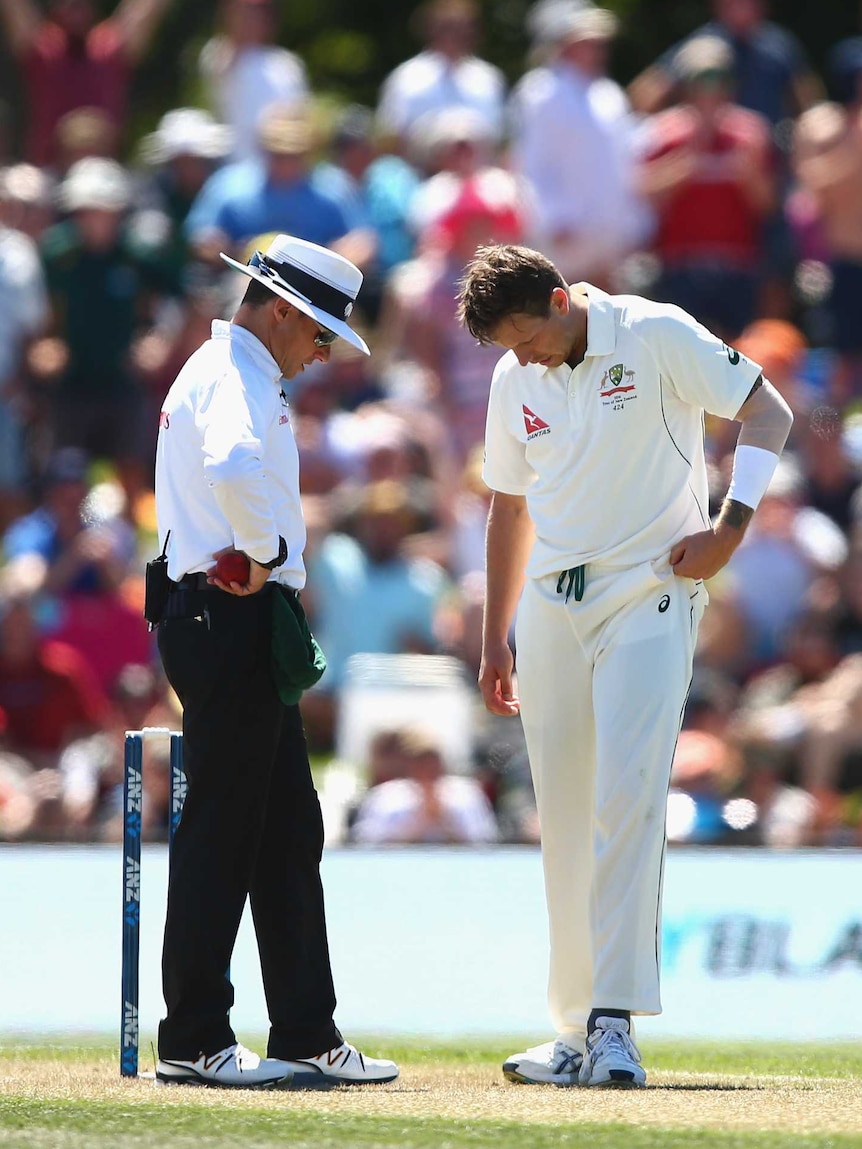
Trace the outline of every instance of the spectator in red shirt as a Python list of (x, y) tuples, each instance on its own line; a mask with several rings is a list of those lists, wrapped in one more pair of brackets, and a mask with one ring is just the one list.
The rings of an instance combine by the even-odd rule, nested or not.
[(8, 719), (7, 746), (12, 752), (19, 754), (38, 770), (55, 770), (60, 752), (72, 739), (94, 732), (105, 725), (109, 714), (108, 702), (86, 661), (70, 646), (43, 638), (36, 620), (36, 591), (29, 585), (11, 586), (19, 577), (7, 567), (4, 591), (0, 604), (0, 704)]
[(768, 123), (762, 117), (731, 102), (732, 49), (717, 37), (702, 37), (687, 44), (679, 53), (678, 65), (685, 82), (684, 103), (653, 118), (642, 173), (642, 188), (655, 207), (658, 227), (653, 247), (661, 262), (661, 273), (652, 293), (656, 298), (682, 306), (707, 326), (731, 339), (754, 318), (764, 252), (764, 224), (777, 199)]
[(23, 69), (30, 120), (27, 131), (27, 157), (36, 165), (46, 165), (54, 160), (55, 130), (59, 120), (71, 110), (87, 105), (106, 111), (120, 132), (124, 124), (131, 71), (147, 48), (157, 22), (170, 0), (123, 0), (111, 17), (97, 24), (93, 0), (51, 0), (49, 17), (42, 16), (33, 0), (0, 0), (0, 11), (11, 50), (18, 58)]

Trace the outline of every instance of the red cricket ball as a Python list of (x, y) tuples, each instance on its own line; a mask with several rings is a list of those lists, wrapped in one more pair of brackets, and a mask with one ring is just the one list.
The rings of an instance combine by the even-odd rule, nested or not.
[(218, 558), (215, 569), (215, 577), (224, 583), (230, 584), (235, 582), (244, 585), (248, 582), (250, 571), (250, 563), (246, 555), (237, 551), (231, 551), (223, 554)]

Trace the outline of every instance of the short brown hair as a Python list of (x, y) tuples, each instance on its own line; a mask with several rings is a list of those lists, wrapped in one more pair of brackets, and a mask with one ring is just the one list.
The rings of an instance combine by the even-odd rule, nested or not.
[(259, 308), (267, 305), (273, 302), (276, 298), (276, 294), (258, 280), (252, 278), (247, 287), (241, 302), (242, 304), (255, 308)]
[(555, 288), (568, 288), (565, 280), (554, 264), (539, 252), (519, 245), (492, 245), (478, 248), (461, 281), (458, 297), (458, 319), (480, 343), (491, 343), (494, 331), (502, 321), (512, 314), (525, 314), (546, 318), (550, 311), (551, 294)]

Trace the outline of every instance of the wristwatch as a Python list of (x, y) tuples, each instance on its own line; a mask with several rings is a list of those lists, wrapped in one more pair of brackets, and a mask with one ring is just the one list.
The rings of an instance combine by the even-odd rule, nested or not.
[(266, 562), (259, 562), (257, 559), (258, 564), (268, 570), (272, 570), (284, 564), (288, 557), (288, 547), (284, 537), (279, 535), (279, 547), (277, 556), (271, 560)]

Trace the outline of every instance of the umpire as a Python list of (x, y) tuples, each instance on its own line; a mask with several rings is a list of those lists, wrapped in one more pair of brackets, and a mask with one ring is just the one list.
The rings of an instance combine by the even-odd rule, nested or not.
[[(159, 536), (168, 559), (162, 604), (157, 605), (158, 646), (167, 676), (183, 706), (184, 757), (189, 789), (173, 847), (163, 954), (163, 986), (168, 1016), (160, 1023), (157, 1077), (164, 1081), (227, 1086), (314, 1085), (391, 1082), (399, 1073), (394, 1062), (368, 1059), (343, 1039), (333, 1020), (335, 1004), (319, 869), (323, 843), (322, 816), (311, 776), (298, 696), (321, 672), (321, 656), (308, 631), (297, 593), (306, 582), (302, 554), (306, 539), (299, 492), (299, 458), (281, 380), (293, 378), (316, 360), (328, 360), (332, 343), (340, 336), (368, 354), (367, 344), (347, 325), (363, 276), (353, 264), (329, 250), (287, 235), (278, 235), (265, 253), (256, 252), (246, 267), (223, 255), (224, 260), (253, 279), (232, 322), (214, 321), (211, 338), (188, 359), (166, 397), (160, 416), (155, 481)], [(229, 1021), (234, 991), (227, 972), (246, 897), (251, 905), (271, 1026), (266, 1059), (238, 1045)], [(250, 559), (246, 582), (216, 578), (214, 561), (225, 551), (240, 551)]]

